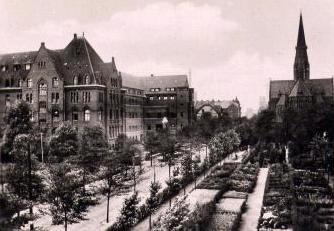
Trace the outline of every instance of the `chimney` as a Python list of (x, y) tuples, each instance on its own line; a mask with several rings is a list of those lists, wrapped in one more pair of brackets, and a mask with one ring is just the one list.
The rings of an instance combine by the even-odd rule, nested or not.
[(45, 42), (41, 42), (41, 47), (45, 47)]
[(149, 75), (152, 77), (154, 77), (154, 74)]
[(78, 34), (74, 33), (74, 39), (77, 39), (77, 35)]

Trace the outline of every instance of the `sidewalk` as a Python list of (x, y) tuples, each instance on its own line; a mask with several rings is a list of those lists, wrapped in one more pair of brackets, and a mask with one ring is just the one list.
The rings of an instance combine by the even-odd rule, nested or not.
[[(225, 162), (238, 162), (242, 160), (243, 155), (244, 151), (240, 152), (238, 152), (237, 155), (238, 159), (236, 160), (232, 160), (229, 156), (209, 169), (206, 173), (199, 176), (196, 181), (198, 186), (205, 177), (206, 176), (211, 173), (211, 172), (214, 167), (224, 163)], [(152, 222), (158, 218), (160, 214), (162, 214), (166, 212), (170, 207), (169, 206), (169, 200), (168, 200), (160, 206), (156, 212), (152, 215)], [(132, 230), (138, 231), (142, 231), (149, 230), (149, 217), (148, 217), (142, 221), (132, 228)], [(195, 182), (192, 182), (187, 186), (185, 190), (187, 194), (194, 190), (195, 186)], [(177, 195), (172, 198), (172, 203), (174, 202), (177, 197), (182, 196), (184, 195), (184, 191), (182, 189)]]
[(249, 194), (246, 206), (247, 206), (247, 208), (246, 212), (242, 215), (241, 220), (240, 231), (257, 231), (258, 221), (260, 217), (260, 216), (264, 193), (267, 178), (268, 174), (268, 168), (261, 168), (259, 172), (259, 173), (256, 186), (253, 192), (254, 193)]

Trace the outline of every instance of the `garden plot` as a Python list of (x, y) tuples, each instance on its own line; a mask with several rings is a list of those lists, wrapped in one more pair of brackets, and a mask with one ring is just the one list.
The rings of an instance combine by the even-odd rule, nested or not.
[(292, 196), (290, 186), (290, 181), (289, 169), (286, 164), (275, 164), (270, 167), (269, 174), (264, 196), (262, 211), (262, 216), (259, 221), (259, 230), (274, 229), (287, 229), (292, 226), (291, 215), (291, 208)]
[(334, 209), (333, 192), (324, 176), (318, 172), (312, 172), (308, 170), (295, 170), (292, 175), (293, 191), (293, 227), (295, 231), (304, 230), (307, 228), (313, 230), (334, 230)]

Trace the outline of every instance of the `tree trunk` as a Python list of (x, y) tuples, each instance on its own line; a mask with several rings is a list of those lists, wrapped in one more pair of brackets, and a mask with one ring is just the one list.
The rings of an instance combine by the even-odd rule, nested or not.
[(151, 221), (152, 223), (151, 218), (151, 214), (150, 212), (149, 219), (149, 230), (153, 229), (152, 228), (152, 224)]
[[(29, 207), (29, 213), (31, 219), (33, 215), (32, 195), (32, 170), (31, 155), (30, 144), (28, 144), (28, 183), (29, 199), (30, 202)], [(30, 228), (34, 229), (32, 224)]]
[(65, 210), (64, 223), (65, 231), (67, 231), (67, 214)]
[(109, 210), (110, 196), (110, 187), (108, 192), (107, 199), (107, 218), (106, 222), (109, 223)]
[(83, 189), (82, 187), (83, 192), (82, 190), (83, 195), (87, 194), (86, 193), (85, 189), (86, 179), (86, 170), (84, 166), (83, 171), (83, 176), (82, 181), (83, 187), (82, 185)]
[(150, 151), (150, 164), (152, 168), (153, 163), (153, 159), (152, 155), (153, 155), (152, 151)]

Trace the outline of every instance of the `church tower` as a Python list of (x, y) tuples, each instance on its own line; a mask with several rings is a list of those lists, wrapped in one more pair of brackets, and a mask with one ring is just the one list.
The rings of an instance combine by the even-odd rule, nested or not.
[(307, 52), (307, 46), (305, 40), (304, 29), (303, 24), (302, 15), (300, 15), (299, 29), (296, 49), (296, 53), (294, 65), (294, 80), (308, 80), (310, 75), (309, 70), (309, 64)]

